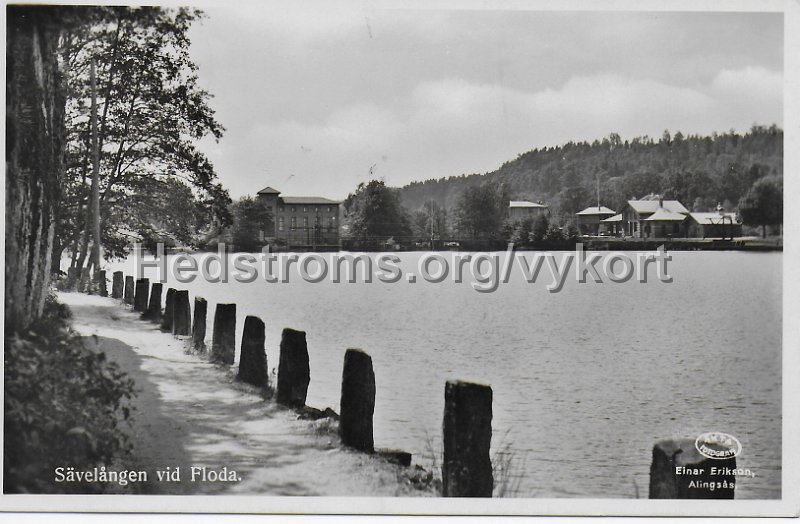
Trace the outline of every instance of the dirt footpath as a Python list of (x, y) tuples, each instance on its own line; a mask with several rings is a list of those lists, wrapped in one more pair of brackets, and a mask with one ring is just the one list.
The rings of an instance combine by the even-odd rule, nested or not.
[[(139, 315), (115, 299), (72, 293), (60, 293), (58, 298), (72, 309), (74, 329), (86, 337), (88, 346), (104, 352), (135, 380), (134, 423), (129, 431), (134, 448), (134, 467), (148, 471), (148, 483), (139, 487), (140, 492), (162, 494), (216, 494), (383, 496), (429, 496), (433, 493), (416, 490), (408, 479), (408, 471), (377, 458), (343, 448), (327, 420), (314, 422), (302, 420), (292, 411), (277, 407), (274, 401), (265, 401), (258, 391), (235, 380), (235, 368), (225, 369), (185, 352), (187, 341), (159, 331), (154, 323), (139, 320)], [(178, 470), (180, 480), (158, 480), (156, 471), (168, 469), (174, 479)]]

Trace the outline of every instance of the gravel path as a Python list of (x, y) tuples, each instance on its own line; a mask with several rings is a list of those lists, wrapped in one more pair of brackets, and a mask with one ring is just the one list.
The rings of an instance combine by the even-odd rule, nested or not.
[[(298, 420), (293, 411), (280, 408), (272, 400), (264, 400), (259, 391), (235, 380), (235, 370), (208, 363), (198, 356), (186, 353), (187, 341), (162, 332), (152, 323), (140, 320), (138, 315), (115, 299), (72, 293), (60, 293), (58, 298), (72, 309), (74, 329), (86, 337), (89, 346), (104, 352), (135, 380), (137, 395), (134, 402), (134, 423), (129, 431), (134, 448), (134, 468), (148, 471), (148, 482), (137, 487), (131, 484), (116, 491), (123, 493), (135, 492), (157, 494), (233, 494), (379, 496), (431, 496), (432, 492), (417, 490), (409, 479), (414, 473), (377, 458), (343, 448), (330, 422)], [(158, 480), (156, 471), (168, 469), (174, 473), (179, 467), (180, 481)], [(235, 481), (208, 481), (213, 471)], [(206, 470), (206, 481), (202, 480), (202, 467)], [(196, 473), (192, 482), (192, 467)]]

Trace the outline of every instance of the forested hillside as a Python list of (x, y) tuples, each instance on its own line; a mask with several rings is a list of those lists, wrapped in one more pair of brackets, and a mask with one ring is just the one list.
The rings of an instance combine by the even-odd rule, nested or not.
[(564, 219), (587, 206), (596, 204), (597, 184), (599, 179), (601, 202), (619, 212), (627, 199), (655, 193), (679, 200), (692, 210), (707, 210), (722, 202), (727, 209), (734, 209), (756, 180), (763, 177), (783, 179), (783, 131), (774, 125), (769, 127), (755, 126), (745, 134), (729, 133), (706, 136), (671, 134), (666, 130), (660, 140), (645, 136), (623, 141), (615, 132), (600, 141), (568, 143), (561, 146), (536, 149), (523, 153), (491, 173), (464, 175), (412, 183), (400, 189), (402, 204), (410, 211), (418, 211), (431, 199), (448, 209), (453, 209), (466, 189), (489, 182), (504, 184), (513, 200), (542, 201), (550, 205), (554, 217)]

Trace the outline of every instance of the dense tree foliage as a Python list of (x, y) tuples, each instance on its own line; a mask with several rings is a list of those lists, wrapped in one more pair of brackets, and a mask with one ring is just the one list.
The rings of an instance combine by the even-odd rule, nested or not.
[(501, 236), (501, 228), (507, 216), (507, 212), (510, 199), (508, 186), (489, 182), (478, 186), (473, 186), (466, 188), (459, 198), (456, 207), (456, 229), (461, 238), (468, 238), (476, 240), (498, 240)]
[[(195, 144), (207, 135), (219, 139), (223, 131), (208, 103), (210, 94), (200, 88), (195, 65), (189, 55), (188, 29), (203, 15), (200, 11), (183, 8), (175, 10), (156, 7), (98, 7), (76, 6), (66, 10), (68, 16), (85, 22), (63, 31), (60, 50), (63, 67), (68, 73), (66, 116), (67, 139), (65, 184), (54, 257), (58, 258), (65, 247), (77, 255), (73, 264), (82, 265), (89, 248), (88, 224), (91, 217), (88, 202), (92, 165), (90, 115), (90, 65), (95, 61), (97, 73), (98, 128), (102, 238), (108, 256), (122, 254), (132, 232), (147, 238), (152, 230), (169, 228), (175, 221), (157, 222), (151, 213), (133, 212), (131, 206), (158, 207), (159, 203), (146, 201), (160, 198), (165, 180), (182, 180), (191, 191), (181, 191), (176, 195), (189, 200), (183, 207), (190, 206), (203, 215), (204, 224), (229, 222), (227, 192), (218, 184), (213, 166)], [(165, 231), (171, 238), (187, 240), (186, 229)], [(197, 219), (184, 225), (197, 228)]]
[(782, 224), (783, 220), (783, 192), (781, 180), (773, 177), (765, 177), (757, 180), (739, 203), (739, 211), (745, 224), (755, 226), (762, 226), (762, 236), (766, 238), (766, 226)]
[(397, 189), (388, 188), (382, 180), (373, 180), (365, 184), (361, 182), (355, 192), (350, 194), (344, 202), (344, 206), (346, 214), (346, 231), (342, 238), (345, 242), (361, 249), (379, 249), (383, 243), (391, 238), (396, 242), (401, 244), (413, 241), (411, 226), (411, 220), (407, 212), (400, 202)]
[(708, 210), (725, 201), (736, 203), (749, 191), (755, 181), (765, 176), (783, 177), (783, 131), (775, 126), (767, 127), (755, 126), (744, 135), (733, 132), (703, 136), (664, 133), (659, 141), (646, 136), (624, 141), (615, 132), (598, 142), (570, 142), (561, 146), (531, 150), (504, 164), (497, 170), (484, 175), (476, 174), (414, 182), (402, 188), (400, 194), (404, 205), (409, 209), (417, 209), (431, 199), (451, 209), (467, 191), (489, 182), (505, 185), (513, 199), (548, 202), (556, 221), (565, 223), (575, 211), (596, 203), (598, 180), (602, 204), (619, 212), (630, 197), (639, 198), (651, 193), (662, 193), (665, 197), (679, 199), (687, 206), (699, 211)]
[(233, 223), (231, 231), (231, 239), (237, 251), (251, 252), (260, 250), (265, 243), (262, 235), (268, 225), (273, 219), (270, 209), (257, 199), (246, 195), (232, 205)]

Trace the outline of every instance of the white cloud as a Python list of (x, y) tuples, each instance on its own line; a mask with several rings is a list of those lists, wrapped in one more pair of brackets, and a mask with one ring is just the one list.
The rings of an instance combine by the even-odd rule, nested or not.
[(557, 145), (572, 140), (593, 140), (618, 131), (624, 138), (647, 134), (659, 137), (664, 129), (694, 134), (748, 128), (754, 123), (782, 125), (782, 17), (742, 14), (547, 12), (378, 10), (374, 4), (346, 1), (299, 3), (279, 0), (208, 9), (210, 18), (193, 32), (193, 54), (199, 58), (201, 85), (217, 96), (212, 102), (228, 131), (218, 146), (211, 144), (207, 151), (234, 197), (270, 184), (290, 194), (314, 193), (341, 198), (372, 173), (394, 185), (427, 178), (489, 171), (530, 148)]
[[(782, 74), (766, 70), (749, 68), (734, 71), (722, 70), (710, 84), (691, 88), (609, 74), (573, 77), (559, 88), (528, 92), (497, 85), (472, 83), (455, 77), (421, 82), (401, 106), (390, 109), (370, 102), (334, 109), (322, 122), (312, 123), (289, 120), (255, 125), (244, 139), (228, 146), (222, 156), (236, 156), (258, 166), (259, 183), (279, 185), (291, 174), (296, 175), (280, 188), (288, 194), (316, 193), (341, 197), (370, 176), (384, 177), (392, 186), (427, 178), (488, 171), (534, 147), (557, 145), (570, 140), (592, 140), (616, 131), (626, 138), (644, 134), (659, 136), (664, 129), (689, 133), (702, 133), (734, 127), (745, 131), (753, 122), (782, 124)], [(250, 192), (254, 181), (238, 181), (233, 194)], [(752, 100), (752, 110), (742, 109), (743, 97)]]

